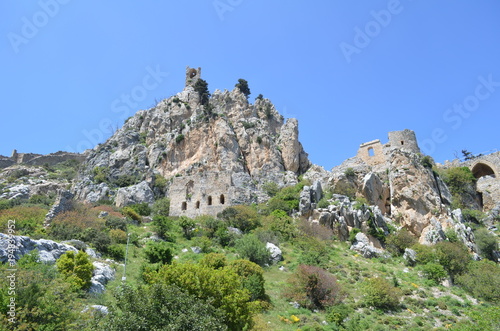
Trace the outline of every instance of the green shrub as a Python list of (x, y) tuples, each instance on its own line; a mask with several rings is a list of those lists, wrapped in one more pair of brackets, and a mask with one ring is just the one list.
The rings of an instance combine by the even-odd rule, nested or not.
[(271, 181), (267, 181), (269, 182), (264, 183), (262, 187), (263, 191), (270, 197), (274, 197), (279, 191), (280, 189), (277, 183)]
[(150, 215), (152, 210), (151, 207), (149, 207), (148, 203), (144, 202), (145, 203), (140, 203), (129, 205), (128, 207), (132, 209), (137, 213), (140, 215), (144, 216), (148, 216)]
[(439, 171), (439, 175), (448, 186), (452, 194), (462, 194), (466, 192), (468, 186), (475, 183), (476, 179), (468, 167), (454, 167), (456, 168), (451, 168), (444, 170)]
[(321, 267), (327, 267), (329, 260), (329, 252), (328, 248), (324, 242), (313, 237), (307, 236), (302, 236), (296, 243), (300, 250), (300, 254), (298, 260), (299, 263), (305, 265), (311, 265)]
[(105, 167), (95, 167), (93, 170), (94, 181), (99, 184), (104, 182), (104, 183), (108, 182), (109, 170), (109, 168)]
[(116, 186), (119, 187), (127, 187), (135, 184), (138, 182), (138, 178), (136, 176), (132, 175), (122, 175), (117, 178), (111, 181), (111, 184)]
[(244, 128), (246, 129), (250, 129), (255, 127), (256, 125), (255, 123), (243, 121), (241, 122)]
[(440, 242), (435, 245), (437, 256), (438, 261), (449, 273), (453, 280), (455, 276), (461, 274), (466, 270), (467, 266), (471, 259), (467, 249), (462, 243)]
[(331, 323), (335, 323), (338, 326), (342, 326), (347, 317), (354, 312), (354, 309), (350, 306), (346, 304), (341, 303), (333, 306), (328, 310), (327, 321)]
[(133, 209), (129, 206), (127, 206), (122, 209), (121, 213), (127, 217), (128, 217), (133, 220), (140, 222), (142, 219), (140, 215)]
[(426, 155), (424, 156), (422, 156), (420, 160), (421, 165), (425, 167), (425, 168), (432, 169), (432, 168), (434, 164), (434, 160), (430, 156)]
[(72, 250), (65, 253), (56, 261), (57, 269), (72, 286), (76, 290), (85, 290), (89, 288), (91, 284), (91, 280), (94, 267), (92, 263), (90, 262), (89, 257), (85, 252), (81, 251), (75, 254)]
[(481, 255), (490, 260), (495, 261), (495, 258), (493, 252), (498, 250), (498, 240), (496, 235), (490, 232), (485, 228), (479, 228), (475, 233), (475, 241)]
[(421, 267), (422, 270), (425, 277), (432, 281), (433, 281), (437, 284), (438, 284), (447, 277), (447, 273), (443, 266), (437, 263), (431, 262), (429, 262)]
[(126, 251), (124, 246), (118, 244), (114, 244), (107, 247), (107, 254), (112, 258), (119, 261), (123, 261), (125, 258), (125, 251)]
[(182, 134), (179, 134), (176, 138), (175, 140), (177, 144), (181, 143), (185, 138), (186, 137)]
[(125, 219), (117, 217), (109, 216), (105, 219), (105, 226), (109, 228), (110, 229), (117, 229), (127, 232), (127, 223)]
[(207, 267), (214, 269), (219, 269), (225, 267), (227, 263), (226, 257), (224, 254), (216, 253), (210, 253), (206, 255), (200, 260), (200, 264)]
[(36, 233), (41, 233), (44, 229), (43, 224), (48, 210), (39, 206), (26, 206), (20, 205), (18, 206), (14, 206), (8, 209), (0, 210), (0, 232), (7, 233), (9, 220), (15, 221), (15, 232), (19, 235), (33, 235)]
[(235, 227), (239, 229), (244, 232), (247, 232), (254, 229), (260, 225), (260, 217), (254, 207), (243, 205), (236, 205), (225, 209), (220, 213), (216, 216), (226, 221), (229, 226)]
[(266, 228), (275, 233), (279, 235), (282, 239), (287, 240), (294, 238), (297, 234), (297, 230), (295, 224), (294, 226), (293, 218), (289, 216), (285, 211), (281, 210), (274, 210), (270, 215), (264, 218), (265, 229)]
[(346, 196), (349, 197), (350, 200), (354, 200), (356, 196), (356, 189), (349, 181), (343, 180), (339, 180), (335, 185), (334, 190), (333, 188), (333, 193)]
[(456, 283), (460, 285), (469, 292), (476, 297), (478, 297), (491, 302), (500, 303), (500, 267), (492, 261), (481, 260), (483, 261), (474, 261), (469, 264), (466, 272), (456, 278)]
[(364, 296), (364, 302), (367, 306), (371, 306), (382, 309), (396, 309), (399, 305), (400, 299), (402, 294), (400, 290), (392, 285), (390, 282), (383, 278), (375, 277), (377, 278), (371, 278), (365, 281), (362, 288)]
[(214, 269), (199, 264), (185, 263), (172, 263), (174, 264), (164, 266), (156, 273), (151, 273), (146, 275), (146, 279), (149, 283), (154, 284), (176, 285), (182, 290), (196, 297), (199, 302), (209, 303), (217, 309), (221, 309), (224, 313), (224, 321), (230, 330), (242, 330), (246, 325), (250, 325), (253, 312), (253, 307), (250, 303), (250, 296), (247, 290), (243, 288), (240, 276), (228, 268)]
[(353, 243), (356, 241), (356, 237), (357, 233), (362, 232), (361, 229), (354, 227), (354, 229), (353, 227), (349, 233), (349, 240), (352, 244)]
[(267, 265), (270, 261), (270, 252), (266, 249), (266, 245), (259, 240), (254, 234), (247, 234), (240, 239), (236, 241), (235, 247), (237, 252), (241, 257), (249, 260), (261, 266)]
[(419, 264), (424, 265), (430, 262), (437, 262), (438, 259), (437, 254), (434, 248), (430, 246), (426, 245), (418, 244), (416, 244), (411, 247), (417, 254), (416, 258), (416, 262)]
[(48, 207), (52, 206), (52, 203), (53, 205), (55, 199), (50, 197), (46, 195), (32, 195), (29, 199), (29, 203), (33, 204), (37, 204), (44, 205)]
[(228, 330), (224, 322), (224, 314), (221, 308), (216, 308), (207, 301), (200, 301), (195, 295), (188, 294), (186, 290), (182, 290), (177, 286), (173, 285), (155, 284), (150, 286), (142, 285), (135, 289), (126, 285), (118, 288), (114, 294), (116, 304), (110, 307), (110, 313), (96, 320), (95, 316), (92, 320), (94, 324), (88, 330), (106, 330), (113, 331), (136, 330), (165, 330), (180, 331), (184, 330), (197, 331), (213, 330), (217, 331)]
[(478, 210), (464, 208), (463, 210), (462, 208), (462, 214), (465, 220), (469, 222), (480, 223), (481, 223), (486, 216), (485, 213), (482, 212)]
[(152, 210), (153, 214), (155, 214), (165, 216), (169, 216), (170, 202), (171, 201), (167, 198), (160, 198), (153, 203)]
[(170, 234), (169, 233), (171, 230), (173, 222), (171, 218), (161, 215), (156, 215), (154, 216), (153, 217), (153, 228), (156, 233), (163, 239), (169, 241), (172, 239)]
[(150, 263), (170, 264), (172, 260), (173, 256), (172, 251), (170, 245), (166, 242), (159, 242), (149, 241), (146, 246), (144, 250), (146, 257)]
[(317, 208), (328, 208), (328, 207), (330, 204), (327, 198), (323, 197), (317, 204)]
[(299, 265), (296, 271), (289, 280), (289, 287), (286, 292), (286, 297), (299, 303), (300, 305), (310, 309), (322, 309), (337, 304), (343, 299), (344, 295), (342, 290), (335, 277), (322, 268), (315, 266)]
[(344, 175), (347, 177), (354, 177), (356, 175), (354, 169), (349, 167), (350, 168), (348, 168), (344, 171)]
[(254, 263), (247, 260), (242, 259), (238, 259), (230, 262), (227, 266), (227, 268), (235, 272), (241, 277), (242, 281), (243, 288), (247, 289), (250, 294), (250, 301), (261, 300), (269, 300), (265, 292), (265, 281), (263, 276), (264, 270), (258, 265)]
[(182, 229), (184, 237), (189, 240), (192, 238), (194, 230), (195, 230), (196, 224), (193, 220), (185, 216), (180, 216), (177, 222), (178, 224)]
[(112, 241), (113, 242), (119, 244), (125, 244), (127, 241), (127, 234), (125, 231), (118, 229), (113, 229), (109, 231), (109, 236)]
[(397, 232), (389, 234), (386, 238), (386, 248), (393, 254), (397, 256), (404, 254), (406, 248), (410, 248), (417, 243), (417, 239), (414, 235), (404, 228), (403, 228)]
[(166, 188), (168, 183), (165, 177), (162, 176), (158, 174), (155, 174), (154, 188), (156, 188), (162, 192), (164, 192)]
[[(0, 330), (70, 330), (81, 317), (81, 312), (83, 308), (82, 301), (77, 299), (78, 294), (72, 290), (70, 283), (61, 279), (61, 275), (53, 265), (38, 262), (38, 251), (36, 250), (23, 256), (18, 262), (18, 267), (16, 271), (15, 306), (16, 318), (15, 322), (10, 322), (7, 315), (9, 300), (9, 283), (6, 279), (0, 283)], [(0, 273), (5, 276), (11, 274), (6, 270), (10, 267), (5, 264), (0, 264)]]

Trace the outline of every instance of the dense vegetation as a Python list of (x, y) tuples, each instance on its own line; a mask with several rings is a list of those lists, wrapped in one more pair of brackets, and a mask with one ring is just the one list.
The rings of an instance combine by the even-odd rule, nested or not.
[[(271, 182), (264, 185), (270, 199), (267, 204), (229, 207), (215, 217), (203, 215), (193, 219), (185, 217), (169, 217), (169, 199), (158, 199), (152, 206), (137, 204), (120, 209), (107, 205), (74, 204), (74, 210), (58, 215), (46, 229), (43, 222), (51, 202), (39, 197), (24, 201), (0, 201), (0, 225), (4, 232), (7, 220), (16, 218), (17, 234), (60, 241), (78, 239), (116, 261), (117, 276), (102, 295), (86, 293), (93, 267), (85, 253), (66, 253), (54, 266), (38, 263), (36, 252), (25, 256), (18, 262), (16, 298), (18, 317), (16, 324), (10, 324), (7, 319), (9, 297), (6, 282), (0, 282), (0, 308), (3, 328), (17, 330), (333, 330), (389, 330), (403, 328), (410, 330), (493, 330), (500, 322), (500, 274), (498, 265), (488, 260), (473, 261), (465, 246), (449, 232), (448, 239), (433, 246), (423, 246), (406, 230), (393, 230), (383, 241), (392, 257), (365, 259), (349, 249), (350, 243), (337, 240), (331, 229), (291, 216), (298, 207), (300, 193), (307, 180), (294, 186), (281, 188)], [(489, 259), (497, 244), (497, 237), (478, 225), (477, 242), (482, 255)], [(455, 194), (461, 185), (471, 184), (472, 180), (465, 170), (447, 173), (447, 181)], [(273, 243), (282, 249), (283, 260), (273, 263), (265, 243)], [(402, 256), (407, 247), (417, 251), (417, 260), (410, 265)], [(89, 307), (98, 304), (108, 306), (109, 314), (105, 315)], [(121, 280), (127, 247), (128, 242), (126, 281)], [(366, 200), (358, 199), (359, 208), (363, 208)], [(454, 285), (442, 286), (442, 280), (448, 280)], [(2, 272), (7, 273), (8, 265), (1, 265)], [(359, 229), (351, 229), (353, 239)], [(345, 176), (353, 176), (352, 168)], [(108, 215), (98, 217), (103, 210)], [(327, 198), (322, 203), (328, 205)]]

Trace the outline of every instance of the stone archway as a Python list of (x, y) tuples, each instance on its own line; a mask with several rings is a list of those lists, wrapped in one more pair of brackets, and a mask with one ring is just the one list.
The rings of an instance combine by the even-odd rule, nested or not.
[(472, 173), (473, 173), (474, 177), (478, 179), (484, 176), (490, 176), (498, 178), (498, 174), (494, 165), (487, 161), (479, 160), (472, 164), (470, 168)]

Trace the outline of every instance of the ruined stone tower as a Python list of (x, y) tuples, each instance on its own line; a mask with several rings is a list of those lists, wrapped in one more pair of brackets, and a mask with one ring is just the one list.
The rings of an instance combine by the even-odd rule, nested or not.
[(194, 86), (197, 80), (201, 78), (201, 69), (199, 66), (198, 69), (192, 68), (191, 69), (188, 65), (186, 68), (186, 75), (185, 86)]
[(400, 149), (409, 151), (415, 153), (419, 153), (421, 152), (417, 142), (416, 136), (414, 131), (407, 129), (401, 131), (393, 131), (388, 133), (389, 143), (391, 147), (395, 147)]

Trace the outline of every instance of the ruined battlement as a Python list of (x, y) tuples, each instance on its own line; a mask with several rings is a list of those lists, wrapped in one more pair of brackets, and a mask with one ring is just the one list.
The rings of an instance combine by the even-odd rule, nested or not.
[(45, 155), (40, 154), (28, 153), (18, 153), (17, 150), (13, 150), (11, 157), (0, 156), (0, 168), (5, 168), (17, 164), (31, 165), (40, 166), (47, 165), (51, 166), (68, 160), (76, 160), (80, 162), (84, 162), (86, 155), (82, 154), (66, 152), (61, 151)]
[(388, 133), (388, 143), (384, 145), (378, 139), (361, 144), (357, 153), (357, 157), (364, 161), (367, 165), (373, 166), (384, 163), (387, 160), (384, 152), (384, 148), (395, 148), (415, 153), (419, 153), (421, 152), (417, 142), (416, 136), (414, 131), (407, 129), (400, 131), (393, 131)]

